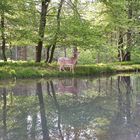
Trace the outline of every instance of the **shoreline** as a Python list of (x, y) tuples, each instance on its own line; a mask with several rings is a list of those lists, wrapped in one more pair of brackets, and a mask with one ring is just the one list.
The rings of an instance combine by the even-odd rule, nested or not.
[(106, 64), (100, 64), (82, 65), (77, 65), (74, 73), (72, 73), (69, 71), (68, 70), (66, 71), (59, 72), (58, 67), (56, 64), (48, 65), (50, 64), (42, 63), (35, 63), (23, 62), (25, 63), (18, 62), (14, 63), (4, 62), (5, 63), (0, 63), (0, 79), (14, 79), (12, 78), (21, 79), (26, 79), (30, 78), (34, 79), (35, 78), (58, 78), (63, 77), (61, 78), (70, 77), (77, 77), (88, 76), (109, 75), (123, 73), (131, 73), (135, 72), (136, 73), (140, 72), (140, 64), (132, 63), (118, 63), (112, 64), (114, 63)]

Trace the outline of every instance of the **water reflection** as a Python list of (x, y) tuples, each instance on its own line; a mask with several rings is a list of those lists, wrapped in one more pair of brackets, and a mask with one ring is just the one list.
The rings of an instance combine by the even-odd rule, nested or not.
[(136, 140), (140, 139), (140, 124), (139, 120), (140, 116), (140, 86), (139, 88), (140, 76), (117, 76), (115, 77), (99, 77), (95, 79), (82, 79), (78, 78), (66, 79), (40, 80), (20, 80), (12, 82), (10, 81), (1, 81), (0, 84), (0, 112), (1, 116), (0, 123), (0, 140), (13, 140), (17, 139), (24, 140)]
[(80, 89), (77, 87), (77, 83), (78, 79), (73, 78), (71, 79), (60, 79), (58, 82), (57, 86), (58, 92), (66, 94), (67, 93), (71, 93), (77, 95), (78, 94)]
[[(113, 120), (112, 121), (111, 126), (110, 124), (110, 129), (109, 133), (110, 139), (119, 140), (136, 140), (140, 139), (140, 124), (137, 124), (137, 122), (136, 118), (140, 117), (140, 116), (135, 115), (136, 108), (137, 108), (136, 106), (138, 102), (134, 100), (134, 97), (133, 97), (136, 91), (135, 92), (135, 87), (133, 87), (132, 82), (136, 82), (131, 80), (133, 79), (129, 76), (119, 76), (118, 79), (118, 84), (117, 82), (118, 88), (118, 99), (117, 97), (118, 103), (118, 111)], [(134, 89), (134, 93), (133, 91)]]
[(36, 87), (36, 93), (38, 97), (39, 101), (40, 112), (41, 122), (42, 129), (43, 135), (43, 140), (49, 140), (50, 138), (49, 137), (49, 133), (47, 124), (47, 120), (45, 111), (44, 98), (43, 100), (42, 86), (41, 82), (37, 82)]
[(3, 98), (2, 96), (3, 100), (3, 108), (2, 106), (3, 114), (3, 120), (2, 118), (3, 122), (3, 140), (6, 140), (7, 138), (7, 124), (6, 120), (7, 116), (7, 105), (6, 92), (6, 88), (3, 88), (3, 93), (2, 94)]

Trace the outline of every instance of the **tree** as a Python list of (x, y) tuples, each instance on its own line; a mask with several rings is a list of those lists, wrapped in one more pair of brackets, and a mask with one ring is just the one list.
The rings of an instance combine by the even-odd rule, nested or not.
[(117, 42), (118, 52), (118, 57), (119, 61), (130, 61), (131, 59), (131, 55), (133, 48), (134, 45), (135, 47), (135, 42), (137, 42), (135, 39), (136, 35), (137, 37), (136, 29), (138, 29), (138, 26), (136, 21), (138, 21), (138, 15), (137, 15), (139, 12), (138, 8), (139, 3), (136, 1), (128, 0), (122, 1), (120, 0), (116, 2), (116, 1), (104, 1), (100, 0), (105, 4), (106, 8), (106, 11), (102, 13), (106, 13), (108, 18), (108, 27), (109, 27), (113, 30), (111, 31), (114, 35), (114, 36), (113, 40), (115, 45)]
[[(57, 26), (56, 24), (57, 28), (56, 26), (56, 32), (54, 36), (54, 40), (52, 44), (49, 46), (48, 45), (47, 51), (47, 55), (46, 62), (51, 63), (53, 58), (54, 50), (55, 50), (58, 37), (60, 30), (60, 20), (62, 19), (60, 19), (62, 7), (64, 2), (64, 0), (61, 0), (59, 4), (56, 17), (57, 21)], [(51, 53), (49, 57), (49, 52), (51, 48)]]
[(40, 62), (41, 60), (41, 55), (43, 43), (44, 36), (46, 24), (46, 16), (48, 8), (50, 1), (51, 0), (42, 0), (41, 7), (40, 19), (39, 32), (39, 36), (38, 45), (36, 47), (36, 62)]
[(5, 34), (5, 14), (4, 13), (6, 12), (2, 11), (1, 16), (1, 30), (2, 44), (2, 48), (3, 60), (6, 61), (7, 61), (6, 55), (5, 52), (6, 43)]
[[(126, 61), (130, 61), (131, 59), (131, 54), (130, 49), (132, 46), (132, 32), (131, 27), (128, 27), (127, 34), (127, 48), (126, 53), (124, 57), (125, 62)], [(128, 20), (132, 20), (132, 10), (133, 12), (132, 5), (132, 0), (128, 0), (128, 11), (127, 9), (128, 15)]]
[(15, 47), (19, 46), (20, 47), (25, 47), (31, 45), (33, 46), (36, 42), (38, 36), (37, 35), (37, 29), (38, 23), (37, 18), (38, 20), (38, 15), (37, 11), (36, 6), (38, 3), (33, 0), (28, 1), (18, 0), (8, 1), (6, 0), (2, 1), (4, 0), (0, 1), (0, 14), (2, 18), (0, 18), (1, 22), (1, 28), (2, 43), (0, 44), (3, 44), (2, 51), (3, 57), (6, 61), (6, 56), (9, 57), (9, 52), (7, 51), (10, 51), (10, 57), (12, 60), (14, 57), (15, 56), (11, 57), (13, 55), (17, 56), (16, 55), (16, 52), (15, 54), (13, 53), (15, 48)]
[(1, 42), (2, 46), (2, 56), (4, 61), (7, 61), (6, 55), (5, 50), (6, 52), (5, 48), (6, 50), (6, 41), (5, 28), (6, 28), (5, 25), (5, 13), (8, 12), (9, 12), (10, 8), (11, 8), (7, 0), (2, 0), (0, 3), (0, 10), (1, 8), (0, 12), (1, 24), (1, 29), (0, 27), (1, 31), (1, 35), (2, 43)]

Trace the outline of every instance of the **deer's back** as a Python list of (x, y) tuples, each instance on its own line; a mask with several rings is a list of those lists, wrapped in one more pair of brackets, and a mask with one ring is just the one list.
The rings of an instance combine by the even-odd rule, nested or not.
[(58, 59), (58, 63), (61, 64), (66, 65), (70, 64), (74, 64), (75, 63), (73, 59), (65, 57), (61, 57)]

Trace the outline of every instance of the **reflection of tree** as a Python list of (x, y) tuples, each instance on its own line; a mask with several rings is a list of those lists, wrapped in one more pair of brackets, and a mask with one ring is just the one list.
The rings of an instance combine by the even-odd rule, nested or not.
[(62, 133), (60, 123), (61, 125), (61, 116), (60, 107), (56, 97), (56, 94), (54, 88), (53, 83), (54, 82), (50, 81), (50, 85), (52, 90), (52, 96), (54, 100), (56, 108), (57, 108), (58, 112), (58, 128), (61, 140), (63, 140), (64, 139)]
[(6, 92), (6, 88), (3, 88), (3, 140), (7, 140), (7, 122), (6, 124), (7, 116), (7, 105)]
[(31, 136), (32, 140), (35, 140), (36, 134), (36, 126), (37, 118), (37, 114), (34, 114), (32, 120), (31, 134)]
[[(92, 130), (94, 130), (94, 127), (92, 127), (92, 123), (94, 123), (93, 119), (102, 116), (102, 119), (107, 118), (111, 114), (107, 115), (108, 110), (106, 110), (103, 106), (103, 102), (104, 98), (99, 98), (95, 99), (91, 97), (87, 98), (88, 94), (87, 93), (87, 97), (78, 96), (76, 99), (71, 96), (70, 97), (67, 93), (62, 96), (60, 94), (56, 94), (54, 82), (52, 81), (48, 81), (48, 83), (49, 87), (47, 92), (50, 92), (50, 94), (47, 94), (48, 98), (44, 98), (43, 95), (43, 89), (42, 84), (44, 84), (40, 82), (36, 83), (36, 92), (37, 96), (39, 100), (39, 106), (41, 121), (41, 125), (43, 134), (43, 138), (46, 139), (53, 136), (54, 134), (54, 140), (56, 138), (62, 139), (62, 140), (67, 137), (67, 138), (72, 139), (75, 137), (75, 139), (79, 139), (79, 138), (83, 133), (83, 138), (91, 138), (94, 133)], [(16, 138), (21, 140), (30, 139), (30, 137), (35, 140), (36, 139), (41, 137), (39, 120), (38, 115), (38, 103), (36, 99), (35, 93), (33, 94), (34, 89), (32, 92), (30, 90), (35, 88), (29, 88), (31, 87), (27, 88), (28, 92), (28, 94), (21, 94), (16, 90), (17, 94), (13, 94), (13, 104), (11, 108), (8, 108), (9, 113), (8, 115), (9, 121), (8, 119), (9, 124), (13, 124), (10, 126), (6, 126), (11, 129), (10, 130), (10, 140), (14, 140)], [(78, 83), (76, 80), (75, 86), (77, 83), (77, 87), (79, 87), (79, 84), (82, 83), (82, 89), (84, 84), (79, 79)], [(51, 110), (51, 111), (50, 115), (49, 113), (47, 119), (46, 117), (46, 113)], [(49, 131), (51, 135), (48, 134), (48, 123), (50, 127)], [(56, 129), (59, 134), (59, 136), (54, 132)], [(90, 130), (91, 128), (90, 134), (86, 132)], [(56, 120), (57, 122), (57, 128), (55, 128), (56, 126)], [(18, 88), (20, 92), (20, 86)], [(48, 103), (46, 107), (45, 106), (46, 103)], [(49, 124), (54, 123), (51, 125)]]
[[(103, 119), (106, 115), (106, 114), (103, 108), (98, 104), (98, 105), (94, 103), (94, 99), (92, 99), (88, 98), (88, 99), (77, 97), (77, 99), (73, 98), (73, 96), (65, 95), (61, 96), (60, 94), (56, 94), (55, 91), (54, 86), (52, 81), (49, 81), (50, 86), (48, 91), (51, 92), (47, 95), (51, 95), (52, 98), (53, 96), (55, 106), (56, 106), (58, 118), (57, 120), (59, 135), (60, 140), (61, 139), (65, 139), (62, 137), (64, 137), (67, 139), (80, 139), (81, 135), (82, 135), (83, 138), (89, 138), (91, 139), (93, 135), (95, 137), (94, 129), (91, 124), (90, 124), (92, 120), (98, 116), (101, 116), (99, 115), (102, 111), (102, 115)], [(87, 133), (87, 129), (88, 131), (90, 130), (90, 134)], [(94, 113), (97, 111), (99, 113)], [(91, 127), (91, 131), (90, 128), (90, 126)], [(99, 101), (101, 100), (100, 98)], [(62, 100), (61, 98), (62, 96)], [(59, 103), (58, 101), (59, 99)], [(56, 116), (55, 114), (54, 116)], [(54, 119), (56, 119), (55, 117)]]
[(100, 94), (101, 88), (101, 80), (99, 75), (98, 80), (98, 91)]
[(43, 140), (49, 140), (50, 138), (49, 137), (49, 133), (47, 125), (47, 121), (45, 111), (44, 99), (43, 98), (42, 87), (41, 82), (38, 82), (36, 86), (36, 92), (38, 96), (40, 109), (41, 121), (43, 136)]
[[(136, 111), (137, 115), (132, 112), (132, 101), (131, 94), (132, 96), (131, 79), (128, 77), (118, 77), (118, 81), (114, 78), (108, 79), (100, 77), (100, 79), (93, 79), (90, 82), (89, 79), (76, 79), (75, 87), (76, 85), (80, 93), (74, 99), (72, 94), (59, 94), (57, 89), (58, 79), (52, 81), (48, 80), (46, 85), (46, 81), (36, 82), (35, 80), (27, 83), (21, 84), (22, 82), (16, 85), (19, 90), (12, 90), (15, 92), (11, 94), (6, 92), (11, 90), (7, 90), (2, 89), (1, 99), (2, 99), (0, 111), (2, 122), (1, 120), (0, 125), (5, 132), (0, 130), (0, 139), (4, 140), (4, 133), (7, 134), (7, 138), (9, 138), (9, 140), (13, 140), (17, 139), (22, 140), (30, 139), (35, 140), (42, 139), (57, 139), (61, 140), (65, 139), (69, 140), (74, 139), (92, 139), (97, 137), (101, 140), (116, 140), (121, 139), (126, 140), (130, 140), (129, 136), (133, 139), (137, 136), (138, 138), (134, 140), (138, 140), (140, 131), (139, 124), (139, 110)], [(28, 94), (24, 93), (20, 94), (21, 85), (25, 85), (25, 88), (27, 88)], [(72, 82), (65, 79), (63, 84), (68, 85)], [(107, 88), (107, 94), (105, 94), (105, 88)], [(47, 92), (49, 94), (43, 94), (43, 92)], [(94, 135), (96, 131), (97, 135)], [(105, 80), (110, 80), (108, 82)]]
[(118, 90), (118, 118), (119, 116), (118, 120), (123, 119), (125, 116), (125, 121), (127, 121), (127, 123), (130, 123), (131, 119), (131, 101), (132, 103), (131, 94), (132, 91), (131, 86), (130, 76), (119, 76), (118, 79), (118, 85), (117, 83), (118, 87), (117, 86)]
[[(67, 139), (78, 139), (83, 138), (90, 139), (94, 137), (96, 137), (95, 134), (94, 129), (95, 131), (96, 118), (98, 121), (98, 118), (104, 122), (103, 124), (99, 122), (97, 123), (99, 123), (97, 127), (105, 127), (108, 123), (107, 118), (111, 116), (112, 115), (108, 108), (104, 107), (108, 103), (110, 102), (110, 97), (108, 100), (108, 97), (99, 97), (94, 99), (94, 95), (93, 97), (88, 97), (88, 93), (87, 92), (86, 96), (77, 96), (77, 98), (73, 98), (73, 96), (69, 96), (68, 94), (63, 94), (63, 96), (62, 96), (59, 94), (55, 94), (55, 90), (50, 86), (47, 91), (51, 91), (54, 93), (51, 93), (47, 94), (52, 96), (49, 96), (54, 98), (55, 105), (57, 109), (58, 117), (58, 125), (59, 135), (62, 139), (62, 131), (63, 133), (63, 137)], [(69, 85), (69, 83), (68, 79), (62, 82), (65, 82), (65, 85)], [(77, 84), (82, 83), (83, 86), (86, 83), (83, 83), (79, 80), (77, 83)], [(52, 81), (48, 83), (51, 85), (53, 85)], [(88, 92), (90, 92), (89, 88), (88, 87)], [(94, 121), (95, 119), (95, 123), (94, 125)], [(55, 118), (54, 118), (55, 120), (57, 119)], [(78, 87), (79, 89), (79, 84)], [(105, 99), (105, 103), (104, 101)]]
[[(49, 81), (49, 83), (47, 80), (47, 89), (48, 95), (52, 97), (54, 99), (54, 103), (57, 110), (58, 116), (58, 126), (59, 136), (61, 140), (63, 140), (64, 139), (62, 134), (61, 125), (61, 115), (60, 106), (58, 102), (56, 97), (56, 93), (54, 88), (53, 81)], [(52, 91), (52, 95), (51, 93)]]
[[(127, 122), (125, 122), (129, 124), (131, 120), (131, 108), (132, 110), (131, 106), (132, 108), (131, 103), (132, 102), (131, 95), (132, 91), (131, 86), (130, 76), (122, 76), (120, 77), (119, 75), (118, 80), (118, 101), (119, 113), (124, 115), (125, 116), (120, 115), (123, 117), (125, 117)], [(121, 90), (121, 85), (123, 85), (123, 86)]]
[(126, 106), (125, 104), (126, 110), (126, 114), (127, 122), (130, 123), (131, 121), (131, 100), (132, 102), (131, 97), (131, 85), (130, 76), (125, 76), (127, 77), (123, 76), (122, 78), (123, 80), (126, 84), (125, 83), (126, 87)]
[(117, 86), (118, 90), (118, 110), (117, 119), (119, 122), (120, 120), (122, 124), (123, 122), (123, 115), (124, 111), (123, 106), (123, 95), (121, 89), (120, 85), (121, 87), (121, 78), (122, 77), (118, 76)]
[(140, 127), (136, 124), (135, 123), (135, 118), (132, 118), (132, 103), (133, 101), (131, 97), (132, 97), (132, 88), (130, 76), (118, 76), (117, 89), (118, 87), (118, 99), (117, 97), (118, 105), (118, 110), (117, 114), (113, 117), (112, 122), (110, 126), (110, 139), (119, 140), (117, 139), (130, 140), (134, 139), (137, 140), (139, 139), (138, 132), (138, 128), (140, 131)]

